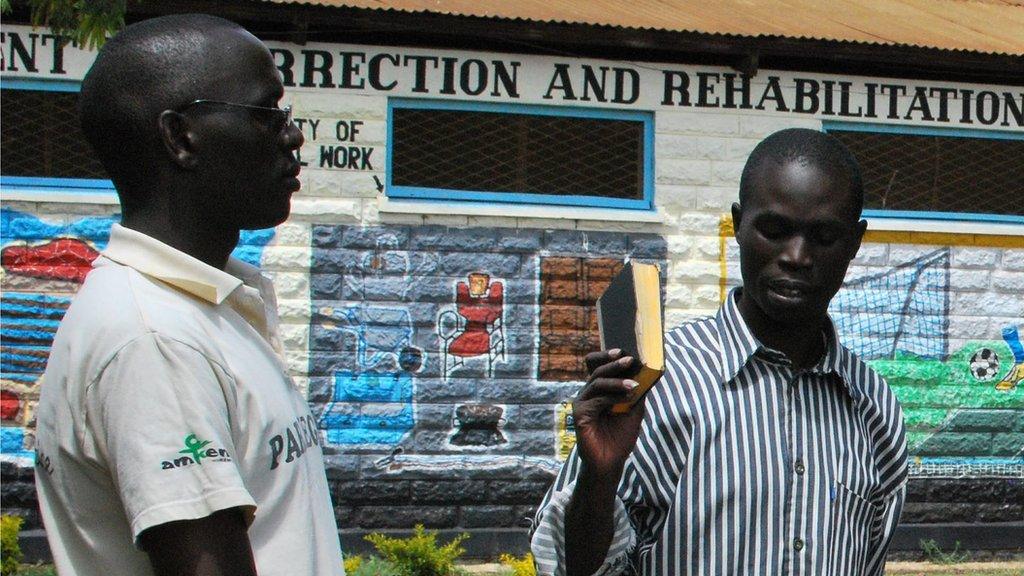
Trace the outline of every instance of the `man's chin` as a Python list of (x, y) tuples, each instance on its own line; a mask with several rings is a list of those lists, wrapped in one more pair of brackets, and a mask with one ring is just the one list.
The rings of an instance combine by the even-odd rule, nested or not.
[(827, 309), (822, 309), (816, 306), (811, 306), (805, 303), (777, 303), (773, 302), (766, 308), (766, 314), (776, 325), (804, 329), (812, 325), (819, 324), (827, 315)]
[(254, 230), (272, 228), (281, 224), (287, 220), (290, 214), (290, 200), (286, 200), (279, 209), (272, 212), (266, 212), (259, 217), (247, 222), (240, 228), (247, 230)]

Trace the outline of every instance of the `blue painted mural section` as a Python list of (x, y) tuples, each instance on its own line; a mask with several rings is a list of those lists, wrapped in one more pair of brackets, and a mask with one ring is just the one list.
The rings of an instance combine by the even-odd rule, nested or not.
[(414, 331), (408, 309), (368, 305), (358, 305), (341, 308), (323, 307), (315, 313), (320, 341), (329, 340), (336, 342), (336, 350), (351, 349), (351, 342), (355, 344), (353, 368), (337, 370), (333, 375), (333, 394), (319, 421), (329, 443), (348, 445), (398, 444), (412, 429), (414, 424), (413, 410), (414, 388), (413, 373), (421, 368), (423, 361), (422, 350), (412, 345)]
[[(72, 294), (62, 295), (5, 290), (0, 300), (0, 334), (3, 344), (0, 348), (0, 378), (14, 385), (11, 389), (19, 395), (32, 390), (43, 373), (55, 333), (71, 300)], [(76, 218), (66, 221), (60, 219), (46, 220), (35, 215), (5, 208), (0, 210), (0, 248), (11, 246), (41, 247), (53, 251), (52, 245), (46, 248), (47, 243), (60, 239), (73, 239), (84, 253), (75, 255), (73, 269), (79, 270), (86, 265), (82, 254), (102, 251), (109, 242), (111, 226), (120, 220), (119, 215)], [(241, 231), (239, 244), (232, 253), (235, 257), (259, 267), (265, 249), (274, 238), (275, 229)], [(22, 449), (28, 431), (19, 425), (2, 427), (4, 454), (32, 455)], [(79, 275), (58, 275), (53, 278), (67, 280), (65, 290), (74, 291), (78, 281), (84, 276), (84, 271)], [(47, 273), (34, 270), (25, 275), (44, 283)], [(19, 270), (5, 270), (4, 274), (19, 275)], [(34, 280), (28, 280), (27, 284), (30, 288)], [(60, 263), (53, 268), (59, 272)]]
[[(554, 419), (546, 416), (577, 383), (538, 381), (538, 308), (542, 290), (541, 255), (579, 259), (645, 259), (665, 262), (666, 241), (658, 235), (509, 228), (452, 228), (441, 226), (379, 226), (313, 225), (312, 231), (309, 398), (328, 446), (339, 446), (343, 452), (426, 454), (477, 451), (551, 458), (555, 444)], [(469, 316), (488, 328), (495, 313), (501, 317), (501, 361), (489, 362), (486, 351), (446, 349), (441, 318), (446, 314), (468, 318), (448, 340), (467, 332)], [(445, 350), (469, 359), (445, 374), (442, 359)], [(485, 299), (490, 316), (476, 319), (474, 311)], [(514, 433), (501, 428), (519, 414), (529, 414), (516, 422)], [(466, 292), (460, 309), (460, 290)], [(500, 302), (495, 287), (501, 288)]]
[(327, 442), (335, 444), (398, 444), (413, 427), (413, 374), (402, 372), (362, 372), (338, 371), (334, 378), (334, 395), (320, 420), (320, 427), (326, 431)]
[(25, 241), (29, 242), (49, 240), (65, 237), (76, 238), (87, 242), (99, 251), (105, 248), (109, 240), (110, 227), (120, 217), (86, 217), (63, 223), (56, 223), (45, 221), (34, 215), (8, 209), (0, 209), (0, 244), (5, 245), (13, 241)]
[(1024, 364), (1024, 345), (1022, 345), (1019, 333), (1017, 326), (1008, 326), (1003, 328), (1002, 333), (1003, 339), (1011, 350), (1016, 364)]
[(23, 458), (30, 459), (34, 458), (34, 451), (24, 450), (25, 436), (25, 429), (20, 427), (4, 427), (0, 429), (0, 452), (4, 457)]
[(275, 235), (275, 229), (271, 228), (269, 229), (253, 230), (245, 230), (241, 231), (238, 245), (233, 251), (231, 255), (254, 266), (260, 266), (265, 248), (273, 239)]
[(896, 358), (897, 353), (912, 354), (921, 358), (944, 360), (948, 355), (949, 293), (949, 248), (943, 248), (886, 271), (846, 282), (830, 305), (829, 311), (842, 341), (864, 360)]
[[(80, 218), (67, 223), (54, 223), (45, 221), (34, 215), (5, 208), (0, 210), (0, 246), (16, 241), (35, 242), (65, 237), (74, 238), (86, 241), (98, 251), (102, 251), (109, 241), (111, 226), (120, 220), (120, 216)], [(239, 245), (232, 251), (232, 256), (258, 267), (265, 248), (275, 236), (275, 228), (257, 230), (241, 230)]]

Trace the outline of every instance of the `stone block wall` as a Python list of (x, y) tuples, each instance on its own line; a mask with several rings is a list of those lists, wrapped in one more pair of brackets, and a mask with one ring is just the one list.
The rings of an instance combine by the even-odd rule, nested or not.
[[(522, 548), (525, 525), (574, 442), (567, 402), (583, 383), (582, 355), (597, 347), (593, 301), (626, 258), (658, 263), (662, 268), (667, 328), (715, 311), (729, 289), (738, 284), (738, 255), (728, 215), (746, 156), (759, 140), (778, 129), (796, 126), (822, 129), (824, 119), (816, 116), (643, 104), (654, 111), (655, 212), (633, 219), (627, 213), (584, 209), (419, 203), (399, 208), (386, 191), (387, 94), (289, 85), (288, 94), (304, 134), (302, 189), (293, 199), (293, 217), (274, 230), (245, 233), (235, 255), (261, 266), (275, 280), (290, 371), (307, 396), (323, 437), (336, 515), (349, 543), (367, 531), (408, 529), (417, 523), (445, 530), (466, 530), (497, 548)], [(870, 231), (831, 310), (843, 341), (889, 380), (905, 409), (912, 460), (906, 523), (984, 523), (1024, 521), (1024, 347), (1024, 226), (970, 223), (929, 231), (872, 218)], [(87, 203), (40, 196), (4, 201), (0, 234), (3, 342), (2, 377), (3, 508), (39, 525), (31, 479), (33, 414), (48, 347), (61, 316), (118, 217), (113, 198)], [(359, 147), (360, 163), (334, 161), (337, 147)]]

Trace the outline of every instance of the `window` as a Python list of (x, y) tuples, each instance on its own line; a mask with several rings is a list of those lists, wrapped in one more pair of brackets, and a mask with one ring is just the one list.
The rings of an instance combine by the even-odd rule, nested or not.
[(1024, 175), (1024, 134), (975, 130), (935, 129), (832, 123), (825, 126), (826, 130), (845, 144), (857, 158), (861, 166), (865, 188), (865, 213), (870, 216), (882, 216), (1024, 222), (1024, 205), (1020, 201)]
[(56, 84), (51, 86), (43, 82), (29, 82), (5, 81), (0, 110), (0, 129), (3, 154), (1, 186), (43, 191), (50, 190), (109, 192), (113, 187), (101, 165), (80, 131), (77, 107), (78, 85)]
[(653, 122), (651, 113), (539, 106), (444, 102), (416, 100), (391, 100), (388, 111), (388, 193), (389, 197), (566, 205), (653, 210)]

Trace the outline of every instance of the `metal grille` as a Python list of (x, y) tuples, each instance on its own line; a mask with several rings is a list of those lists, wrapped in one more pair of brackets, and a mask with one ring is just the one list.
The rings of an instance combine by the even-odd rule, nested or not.
[(106, 179), (107, 175), (80, 131), (77, 108), (78, 93), (64, 92), (7, 89), (2, 91), (2, 105), (0, 109), (0, 130), (2, 137), (0, 144), (3, 150), (2, 173), (9, 176)]
[(838, 138), (851, 150), (861, 164), (865, 188), (865, 207), (876, 209), (1017, 215), (1024, 214), (1020, 199), (1024, 189), (1024, 140), (1008, 140), (980, 138), (909, 135), (844, 131), (833, 131), (832, 135)]
[(393, 185), (482, 192), (593, 196), (641, 200), (644, 196), (644, 121), (603, 119), (492, 112), (395, 108), (393, 113), (392, 178)]

